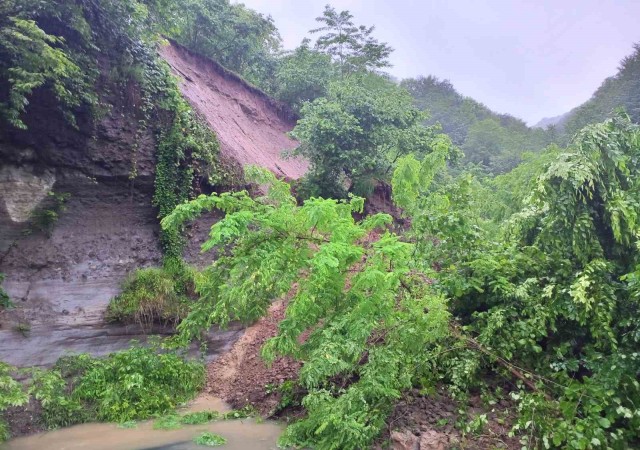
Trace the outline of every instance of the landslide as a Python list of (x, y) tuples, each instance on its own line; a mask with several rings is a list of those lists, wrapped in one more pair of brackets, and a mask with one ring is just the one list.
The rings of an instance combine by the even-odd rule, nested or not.
[(298, 143), (286, 135), (295, 125), (295, 117), (288, 109), (232, 72), (213, 61), (193, 53), (176, 43), (171, 41), (160, 49), (160, 54), (171, 67), (180, 80), (180, 90), (191, 106), (205, 118), (208, 124), (217, 135), (220, 143), (222, 156), (241, 165), (253, 164), (267, 168), (276, 174), (290, 180), (302, 177), (308, 168), (308, 163), (302, 159), (285, 157), (282, 153), (294, 149)]
[[(127, 346), (130, 339), (140, 337), (140, 330), (104, 324), (103, 314), (108, 302), (118, 291), (126, 275), (137, 268), (160, 264), (158, 212), (153, 206), (157, 140), (151, 127), (140, 129), (138, 105), (140, 101), (139, 87), (134, 84), (125, 87), (110, 85), (107, 76), (102, 76), (95, 88), (110, 111), (95, 122), (90, 117), (78, 116), (78, 128), (72, 127), (58, 111), (55, 99), (43, 89), (33, 93), (25, 119), (28, 130), (17, 130), (8, 125), (0, 125), (0, 273), (7, 274), (3, 286), (17, 308), (0, 312), (0, 359), (18, 366), (50, 365), (65, 351), (107, 353)], [(221, 145), (221, 157), (233, 165), (255, 164), (268, 168), (278, 175), (292, 180), (303, 175), (308, 165), (304, 161), (284, 158), (280, 152), (295, 148), (296, 142), (285, 135), (295, 124), (294, 118), (286, 108), (217, 63), (196, 55), (174, 43), (161, 48), (160, 53), (180, 78), (181, 91), (197, 112), (216, 133)], [(34, 230), (29, 224), (34, 212), (48, 207), (49, 191), (68, 194), (68, 200), (49, 234)], [(201, 266), (208, 263), (198, 250), (216, 216), (200, 218), (187, 229), (189, 245), (185, 251), (186, 260)], [(238, 330), (216, 336), (210, 343), (212, 348), (226, 347), (238, 337)], [(103, 75), (113, 70), (106, 58), (100, 61)], [(136, 177), (130, 177), (135, 167)]]

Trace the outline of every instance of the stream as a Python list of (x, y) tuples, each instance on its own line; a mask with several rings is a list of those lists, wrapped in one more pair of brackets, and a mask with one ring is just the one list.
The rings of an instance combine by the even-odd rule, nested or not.
[[(227, 450), (271, 450), (277, 448), (277, 440), (284, 427), (277, 422), (269, 421), (258, 423), (253, 419), (242, 419), (211, 422), (203, 425), (186, 425), (176, 430), (154, 430), (152, 421), (139, 422), (136, 428), (119, 428), (116, 424), (96, 423), (84, 424), (62, 429), (14, 439), (0, 445), (0, 450), (40, 450), (45, 448), (52, 450), (73, 450), (78, 449), (89, 450), (193, 450), (207, 448), (194, 443), (193, 439), (204, 432), (216, 433), (227, 439), (227, 443), (220, 448)], [(229, 407), (219, 399), (210, 397), (200, 397), (187, 408), (179, 412), (193, 412), (207, 410), (228, 411)]]

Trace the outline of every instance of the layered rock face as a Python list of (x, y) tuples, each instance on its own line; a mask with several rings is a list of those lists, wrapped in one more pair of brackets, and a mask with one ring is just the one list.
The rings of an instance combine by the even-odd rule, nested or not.
[[(0, 360), (19, 365), (45, 365), (54, 361), (64, 351), (88, 351), (105, 353), (127, 345), (130, 338), (128, 330), (103, 325), (102, 313), (110, 298), (117, 293), (121, 282), (129, 271), (160, 262), (157, 214), (152, 205), (155, 143), (150, 132), (137, 132), (137, 118), (127, 96), (115, 96), (109, 99), (113, 107), (110, 113), (95, 125), (80, 116), (77, 130), (70, 126), (58, 112), (53, 102), (45, 94), (37, 93), (31, 101), (26, 118), (28, 129), (24, 131), (7, 128), (0, 130), (0, 271), (7, 276), (3, 286), (17, 307), (3, 313), (0, 319)], [(50, 230), (39, 229), (33, 224), (35, 216), (49, 221)], [(55, 205), (53, 193), (63, 199)], [(133, 179), (129, 176), (135, 170), (137, 176)]]

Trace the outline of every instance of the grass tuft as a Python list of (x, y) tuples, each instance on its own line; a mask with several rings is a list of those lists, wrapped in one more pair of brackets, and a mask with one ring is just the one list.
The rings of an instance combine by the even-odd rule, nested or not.
[(217, 420), (221, 418), (221, 414), (217, 411), (213, 410), (206, 410), (208, 411), (203, 411), (188, 413), (181, 417), (181, 422), (186, 425), (198, 425), (208, 423)]
[(221, 446), (227, 443), (227, 439), (217, 434), (213, 433), (205, 432), (200, 435), (195, 437), (193, 440), (197, 445), (206, 446), (210, 447)]

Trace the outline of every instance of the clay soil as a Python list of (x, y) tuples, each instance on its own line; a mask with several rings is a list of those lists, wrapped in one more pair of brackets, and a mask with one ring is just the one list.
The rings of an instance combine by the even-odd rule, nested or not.
[(307, 171), (308, 165), (306, 160), (283, 157), (283, 152), (292, 150), (297, 146), (297, 142), (286, 135), (295, 127), (295, 117), (284, 105), (280, 104), (238, 76), (213, 61), (197, 55), (173, 42), (160, 49), (160, 54), (180, 79), (180, 90), (192, 106), (207, 122), (216, 133), (221, 147), (221, 154), (225, 159), (236, 161), (239, 165), (253, 164), (267, 168), (277, 175), (291, 180), (300, 178)]
[(261, 346), (270, 338), (276, 335), (279, 322), (283, 319), (286, 307), (286, 302), (282, 300), (272, 304), (268, 314), (246, 330), (245, 334), (235, 343), (231, 349), (209, 365), (206, 390), (209, 394), (221, 398), (235, 408), (251, 405), (255, 407), (262, 416), (273, 416), (280, 399), (279, 392), (266, 388), (270, 386), (278, 386), (285, 381), (295, 379), (302, 364), (289, 358), (279, 358), (270, 367), (266, 366), (260, 355)]

